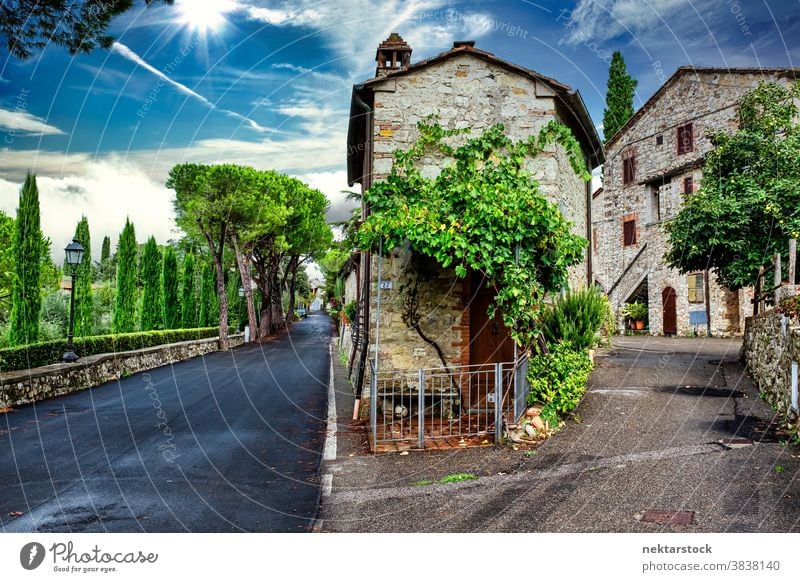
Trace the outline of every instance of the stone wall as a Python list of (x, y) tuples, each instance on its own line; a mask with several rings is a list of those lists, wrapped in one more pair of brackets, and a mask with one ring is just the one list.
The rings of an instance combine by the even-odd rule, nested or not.
[[(402, 76), (391, 78), (374, 85), (374, 119), (373, 124), (374, 180), (384, 179), (391, 170), (393, 151), (410, 147), (418, 137), (417, 123), (430, 115), (437, 115), (442, 126), (449, 129), (470, 128), (470, 135), (453, 138), (453, 144), (477, 136), (496, 123), (503, 123), (506, 135), (517, 141), (536, 134), (551, 120), (558, 117), (554, 91), (547, 85), (519, 75), (468, 54), (461, 54)], [(439, 269), (430, 263), (431, 277), (418, 286), (422, 332), (440, 346), (449, 365), (469, 364), (469, 333), (468, 282), (456, 278), (453, 270)], [(383, 260), (382, 280), (391, 283), (391, 289), (381, 289), (379, 359), (381, 369), (400, 369), (442, 366), (435, 350), (402, 321), (404, 290), (408, 284), (405, 273), (409, 253), (403, 251)], [(539, 182), (542, 192), (559, 207), (564, 215), (574, 223), (573, 232), (586, 237), (585, 184), (570, 166), (563, 148), (553, 145), (529, 164), (529, 169)], [(377, 306), (378, 258), (373, 256), (371, 269), (370, 352), (374, 351)], [(443, 160), (429, 157), (422, 160), (422, 174), (433, 178), (440, 171)], [(570, 281), (573, 286), (586, 285), (586, 267), (584, 263), (570, 270)]]
[[(103, 354), (85, 357), (73, 363), (62, 363), (31, 369), (4, 373), (0, 374), (0, 408), (19, 406), (52, 397), (59, 396), (86, 389), (133, 374), (191, 358), (218, 350), (218, 337), (181, 342), (126, 352)], [(231, 347), (242, 345), (244, 338), (243, 334), (232, 334), (230, 338)]]
[[(663, 332), (662, 292), (668, 285), (676, 291), (678, 334), (692, 334), (695, 328), (689, 324), (689, 311), (706, 311), (705, 300), (690, 304), (688, 297), (688, 277), (664, 266), (663, 256), (669, 247), (664, 226), (679, 210), (683, 202), (686, 178), (692, 178), (692, 191), (698, 190), (702, 177), (702, 158), (713, 148), (707, 133), (714, 131), (732, 131), (736, 129), (738, 100), (761, 80), (785, 82), (784, 78), (768, 74), (707, 72), (685, 72), (667, 82), (665, 89), (632, 123), (625, 131), (607, 146), (607, 160), (604, 166), (603, 192), (593, 200), (593, 235), (597, 240), (593, 249), (594, 278), (610, 295), (612, 305), (616, 310), (623, 305), (641, 282), (647, 279), (650, 332), (658, 335)], [(718, 285), (712, 274), (710, 289), (711, 328), (714, 335), (741, 334), (745, 316), (752, 313), (750, 289), (740, 291), (737, 297)], [(688, 122), (693, 122), (693, 150), (679, 155), (677, 128)], [(636, 244), (625, 246), (622, 242), (623, 220), (635, 215), (638, 234)], [(623, 156), (635, 154), (635, 178), (630, 184), (623, 184)], [(705, 334), (705, 325), (697, 329)]]
[(791, 405), (791, 378), (792, 362), (800, 362), (800, 322), (772, 311), (753, 317), (747, 317), (745, 329), (743, 351), (748, 370), (767, 401), (779, 412), (790, 419), (797, 416)]

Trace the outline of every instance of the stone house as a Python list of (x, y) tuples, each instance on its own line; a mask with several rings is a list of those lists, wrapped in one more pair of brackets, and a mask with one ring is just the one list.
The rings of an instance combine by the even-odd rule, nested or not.
[[(475, 48), (473, 42), (455, 42), (451, 50), (419, 62), (411, 64), (412, 48), (395, 32), (376, 49), (377, 76), (353, 87), (348, 138), (348, 184), (359, 184), (362, 192), (391, 172), (393, 151), (410, 147), (418, 137), (417, 123), (435, 113), (444, 128), (471, 128), (472, 137), (500, 121), (511, 139), (519, 140), (537, 134), (551, 119), (558, 119), (570, 128), (580, 143), (590, 170), (603, 162), (602, 144), (579, 93), (558, 81)], [(355, 294), (346, 298), (357, 300), (359, 307), (348, 347), (356, 393), (360, 394), (375, 354), (377, 338), (379, 370), (410, 370), (425, 367), (454, 366), (514, 361), (514, 347), (499, 317), (490, 320), (487, 313), (492, 297), (477, 278), (458, 279), (451, 269), (440, 269), (432, 265), (425, 266), (425, 274), (409, 274), (409, 252), (397, 251), (379, 261), (375, 253), (361, 253), (350, 272), (356, 275)], [(574, 223), (574, 231), (588, 239), (590, 232), (591, 189), (570, 167), (563, 148), (553, 146), (535, 160), (532, 169), (544, 193), (559, 206), (566, 217)], [(421, 334), (405, 324), (403, 288), (416, 283)], [(576, 285), (592, 280), (591, 256), (587, 253), (585, 262), (571, 272), (571, 282)], [(435, 175), (442, 161), (427, 159), (422, 172)], [(362, 219), (370, 210), (362, 207)]]
[(636, 299), (646, 303), (649, 309), (649, 330), (650, 334), (683, 335), (697, 333), (717, 335), (741, 334), (745, 316), (752, 313), (752, 289), (733, 292), (720, 286), (711, 273), (701, 272), (684, 275), (664, 266), (663, 257), (669, 243), (663, 226), (678, 212), (685, 196), (697, 190), (701, 181), (704, 158), (712, 148), (707, 132), (720, 130), (736, 131), (738, 103), (742, 96), (763, 80), (787, 84), (794, 81), (798, 71), (789, 69), (741, 69), (699, 68), (686, 66), (678, 69), (664, 84), (605, 145), (606, 157), (603, 173), (603, 187), (592, 195), (592, 244), (594, 282), (607, 293), (615, 310)]

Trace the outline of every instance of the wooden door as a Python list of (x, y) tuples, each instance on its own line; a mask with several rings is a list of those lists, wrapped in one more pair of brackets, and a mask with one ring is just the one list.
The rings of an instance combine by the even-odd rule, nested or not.
[(472, 278), (472, 287), (471, 300), (469, 305), (470, 313), (470, 364), (475, 365), (514, 361), (514, 344), (499, 312), (491, 319), (488, 315), (489, 307), (494, 299), (494, 290), (486, 287), (482, 278), (477, 275)]
[(672, 287), (666, 287), (662, 292), (662, 318), (663, 316), (662, 333), (665, 335), (677, 335), (676, 293)]

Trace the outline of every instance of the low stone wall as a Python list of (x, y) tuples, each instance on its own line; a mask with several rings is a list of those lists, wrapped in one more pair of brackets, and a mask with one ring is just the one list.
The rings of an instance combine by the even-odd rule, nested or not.
[(788, 418), (795, 418), (798, 414), (791, 408), (791, 376), (792, 362), (800, 362), (800, 322), (772, 311), (760, 315), (746, 318), (743, 351), (748, 370), (768, 403)]
[[(181, 342), (125, 352), (94, 355), (85, 357), (73, 363), (59, 363), (32, 369), (9, 372), (0, 374), (0, 408), (17, 406), (86, 389), (139, 372), (148, 370), (218, 350), (218, 337)], [(230, 336), (231, 347), (240, 346), (244, 340), (243, 334), (235, 334)]]

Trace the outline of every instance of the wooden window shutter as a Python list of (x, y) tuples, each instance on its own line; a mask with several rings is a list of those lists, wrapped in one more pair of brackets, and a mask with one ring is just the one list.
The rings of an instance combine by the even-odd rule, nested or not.
[(631, 220), (627, 220), (623, 222), (623, 242), (624, 246), (628, 246), (635, 245), (637, 241), (636, 238), (636, 223), (635, 218)]
[(683, 154), (693, 151), (693, 125), (691, 122), (680, 126), (677, 129), (677, 154)]

